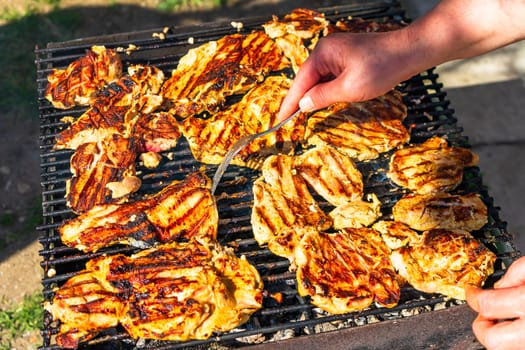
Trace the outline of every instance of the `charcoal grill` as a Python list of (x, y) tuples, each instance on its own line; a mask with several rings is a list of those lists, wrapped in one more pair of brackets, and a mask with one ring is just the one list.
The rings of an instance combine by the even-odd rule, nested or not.
[[(246, 347), (255, 348), (308, 348), (322, 346), (328, 349), (355, 348), (405, 348), (437, 347), (466, 349), (479, 347), (469, 330), (474, 315), (463, 302), (423, 293), (408, 287), (403, 288), (399, 305), (391, 309), (376, 307), (344, 315), (328, 315), (313, 306), (296, 292), (294, 274), (288, 271), (289, 262), (258, 246), (253, 237), (250, 224), (252, 199), (251, 186), (260, 173), (245, 168), (230, 166), (217, 190), (220, 217), (218, 238), (225, 244), (234, 247), (239, 255), (244, 254), (257, 268), (265, 283), (264, 307), (252, 316), (248, 323), (233, 331), (204, 340), (183, 342), (135, 341), (121, 328), (109, 329), (82, 345), (81, 349), (198, 349), (209, 348), (226, 349)], [(95, 43), (114, 48), (127, 48), (132, 44), (138, 48), (129, 55), (121, 54), (125, 65), (142, 63), (157, 66), (168, 76), (182, 55), (190, 48), (238, 31), (228, 23), (212, 23), (192, 27), (170, 28), (163, 40), (151, 34), (163, 32), (163, 28), (49, 44), (44, 48), (35, 48), (36, 57), (40, 127), (40, 144), (43, 223), (40, 227), (41, 263), (45, 275), (42, 280), (44, 298), (49, 301), (53, 295), (53, 288), (62, 284), (85, 266), (86, 261), (101, 254), (132, 253), (136, 248), (116, 245), (88, 255), (61, 244), (57, 229), (63, 221), (74, 216), (65, 204), (65, 182), (70, 177), (69, 162), (72, 152), (68, 150), (52, 151), (55, 135), (66, 126), (60, 121), (63, 116), (79, 116), (85, 109), (81, 108), (65, 111), (55, 110), (44, 98), (46, 79), (52, 68), (62, 68), (82, 55)], [(411, 142), (421, 142), (434, 135), (445, 136), (452, 145), (469, 147), (467, 137), (463, 135), (436, 74), (430, 69), (399, 85), (409, 110), (405, 125), (411, 130)], [(489, 208), (489, 223), (474, 235), (498, 255), (495, 274), (487, 283), (491, 284), (518, 255), (509, 233), (483, 183), (479, 168), (468, 168), (463, 181), (456, 193), (478, 192)], [(180, 179), (203, 166), (193, 158), (186, 142), (182, 139), (176, 148), (164, 153), (164, 160), (157, 169), (139, 168), (144, 184), (136, 197), (155, 192), (174, 179)], [(406, 192), (387, 181), (385, 173), (391, 153), (372, 161), (357, 163), (365, 182), (365, 193), (374, 192), (383, 203), (383, 217), (390, 218), (392, 205)], [(410, 21), (397, 1), (373, 1), (320, 9), (330, 20), (350, 16), (379, 20)], [(61, 349), (52, 340), (58, 329), (50, 315), (46, 314), (42, 330), (43, 342), (41, 350)], [(257, 28), (270, 18), (242, 19), (244, 32)], [(212, 177), (216, 166), (207, 166), (207, 174)], [(283, 300), (279, 303), (271, 296), (279, 292)]]

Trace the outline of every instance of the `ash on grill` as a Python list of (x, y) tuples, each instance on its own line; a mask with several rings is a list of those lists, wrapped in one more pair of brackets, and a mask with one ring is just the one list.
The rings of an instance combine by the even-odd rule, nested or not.
[[(342, 315), (330, 315), (313, 306), (304, 298), (298, 296), (295, 286), (295, 275), (288, 270), (288, 260), (276, 256), (256, 243), (251, 230), (250, 217), (253, 200), (251, 191), (253, 182), (259, 175), (256, 171), (231, 165), (224, 176), (217, 193), (222, 193), (217, 200), (220, 220), (218, 239), (224, 244), (234, 247), (239, 255), (244, 254), (260, 273), (265, 285), (264, 307), (252, 316), (249, 322), (231, 332), (207, 340), (182, 342), (133, 341), (122, 328), (109, 329), (85, 344), (82, 348), (97, 349), (123, 349), (146, 348), (150, 349), (205, 348), (236, 348), (248, 345), (305, 336), (335, 330), (401, 319), (418, 314), (454, 307), (462, 302), (420, 292), (408, 287), (402, 289), (399, 304), (391, 309), (372, 307), (363, 311)], [(40, 120), (41, 178), (43, 206), (43, 224), (40, 228), (42, 249), (40, 253), (45, 276), (42, 281), (45, 299), (50, 300), (55, 288), (84, 268), (85, 261), (102, 254), (131, 253), (136, 249), (125, 246), (116, 246), (85, 254), (61, 244), (57, 229), (63, 221), (73, 216), (64, 199), (66, 181), (70, 176), (69, 163), (72, 152), (68, 150), (53, 151), (54, 138), (65, 126), (60, 120), (66, 115), (78, 116), (85, 110), (79, 107), (65, 112), (52, 108), (44, 98), (46, 79), (52, 68), (61, 68), (82, 55), (93, 43), (126, 50), (133, 48), (124, 58), (125, 65), (138, 64), (151, 64), (168, 74), (190, 47), (240, 31), (249, 32), (269, 19), (242, 19), (243, 28), (233, 28), (230, 23), (206, 25), (189, 29), (175, 29), (168, 31), (162, 28), (148, 32), (132, 33), (50, 44), (45, 48), (36, 48), (36, 57)], [(463, 135), (436, 74), (430, 69), (400, 85), (409, 113), (404, 123), (411, 131), (411, 142), (418, 143), (436, 135), (445, 136), (452, 145), (468, 147), (468, 139)], [(517, 255), (511, 236), (506, 230), (506, 224), (499, 219), (498, 211), (482, 183), (479, 168), (469, 168), (457, 192), (479, 192), (489, 209), (489, 223), (474, 235), (499, 256), (494, 277), (500, 276), (505, 268)], [(142, 175), (143, 185), (138, 196), (156, 192), (172, 180), (181, 178), (203, 166), (195, 161), (185, 140), (181, 140), (175, 149), (163, 154), (164, 160), (157, 169), (138, 168)], [(391, 153), (387, 153), (374, 160), (357, 163), (365, 184), (365, 193), (375, 193), (381, 201), (384, 218), (390, 218), (392, 205), (406, 192), (392, 185), (385, 175)], [(357, 16), (365, 19), (407, 21), (399, 3), (392, 1), (376, 1), (319, 10), (330, 19)], [(40, 350), (57, 349), (52, 337), (58, 330), (56, 325), (47, 313), (42, 331), (44, 343)], [(215, 166), (209, 166), (206, 173), (212, 177)], [(151, 34), (162, 33), (162, 38)]]

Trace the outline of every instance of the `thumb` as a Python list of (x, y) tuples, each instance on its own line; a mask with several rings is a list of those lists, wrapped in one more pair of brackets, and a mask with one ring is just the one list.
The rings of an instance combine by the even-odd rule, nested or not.
[(348, 89), (345, 85), (344, 79), (340, 76), (335, 79), (330, 81), (319, 83), (306, 92), (299, 102), (300, 109), (304, 112), (310, 112), (324, 108), (336, 102), (353, 102), (352, 96), (345, 93)]

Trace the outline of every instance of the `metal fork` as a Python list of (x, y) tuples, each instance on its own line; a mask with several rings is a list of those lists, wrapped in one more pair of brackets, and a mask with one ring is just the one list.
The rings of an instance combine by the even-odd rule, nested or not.
[(212, 181), (211, 192), (213, 195), (226, 169), (230, 163), (233, 158), (247, 145), (254, 140), (258, 138), (266, 135), (277, 130), (283, 126), (287, 122), (295, 117), (300, 111), (299, 109), (288, 117), (283, 120), (274, 126), (262, 132), (241, 137), (228, 151), (225, 155), (222, 161), (217, 169)]

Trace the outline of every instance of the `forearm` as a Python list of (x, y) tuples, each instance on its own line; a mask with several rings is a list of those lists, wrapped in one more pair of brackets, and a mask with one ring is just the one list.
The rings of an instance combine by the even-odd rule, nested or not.
[(406, 58), (411, 63), (414, 74), (429, 68), (451, 60), (467, 58), (479, 55), (507, 45), (525, 38), (525, 0), (443, 0), (431, 11), (404, 29), (410, 45), (406, 52), (411, 56)]

